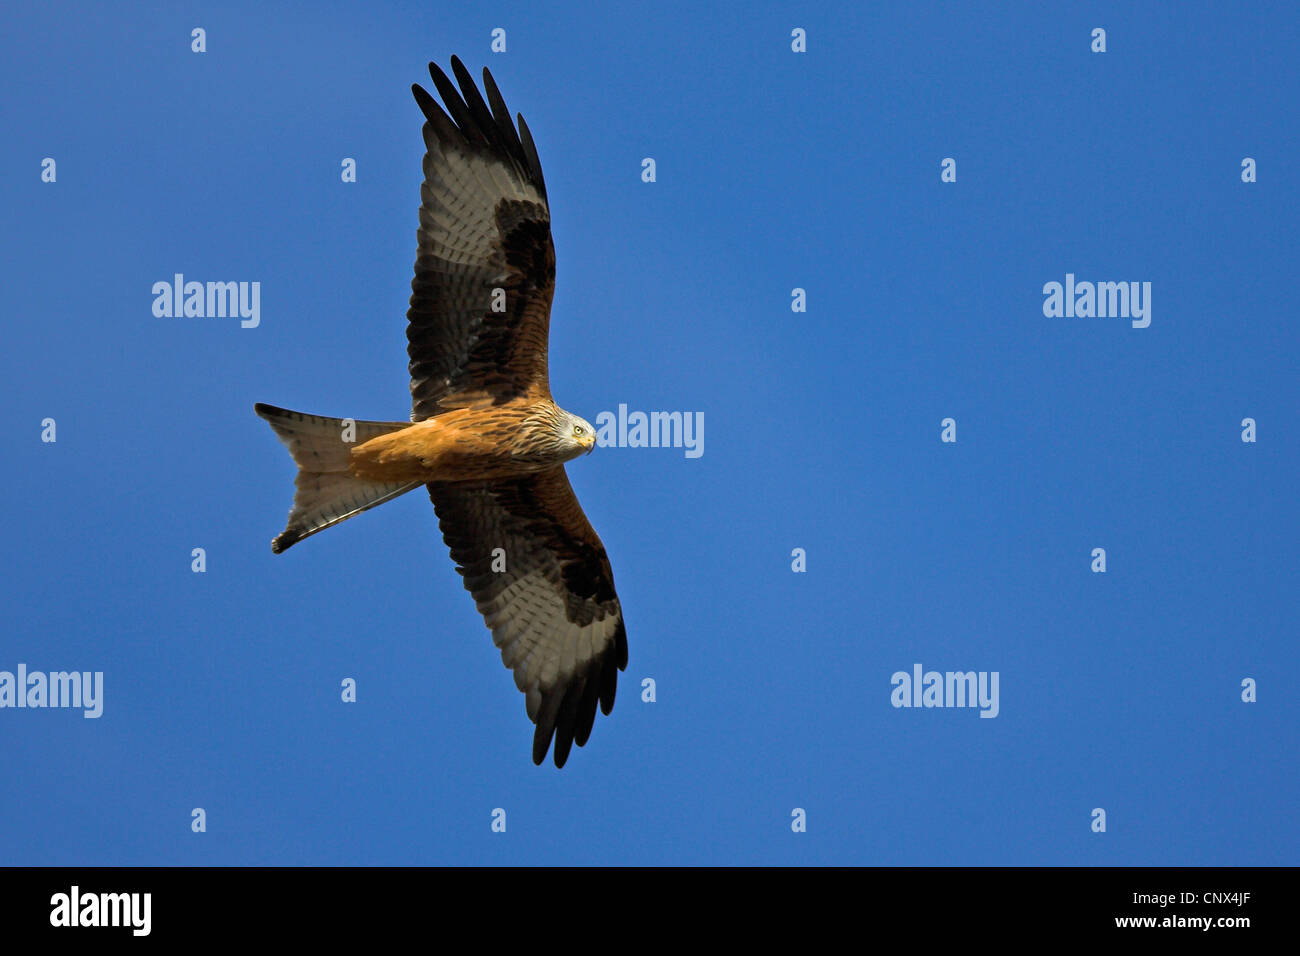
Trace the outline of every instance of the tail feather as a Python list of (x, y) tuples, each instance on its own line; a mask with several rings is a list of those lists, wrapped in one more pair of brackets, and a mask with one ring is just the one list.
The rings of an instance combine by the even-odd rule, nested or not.
[(357, 478), (351, 472), (351, 449), (375, 437), (409, 427), (409, 422), (353, 421), (305, 414), (259, 403), (255, 407), (256, 413), (268, 422), (289, 451), (300, 470), (295, 481), (295, 497), (285, 530), (272, 541), (272, 551), (279, 554), (300, 540), (419, 487), (421, 483), (382, 482)]

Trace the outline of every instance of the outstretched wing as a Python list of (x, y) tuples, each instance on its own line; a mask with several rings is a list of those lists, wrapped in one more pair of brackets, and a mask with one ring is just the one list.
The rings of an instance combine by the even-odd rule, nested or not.
[(498, 404), (525, 393), (549, 398), (547, 347), (555, 262), (544, 181), (533, 141), (521, 115), (516, 130), (490, 72), (483, 70), (486, 104), (461, 61), (453, 56), (452, 67), (460, 86), (460, 93), (437, 65), (430, 62), (430, 72), (447, 112), (419, 85), (412, 86), (416, 100), (427, 119), (422, 131), (426, 146), (417, 254), (407, 329), (414, 422), (451, 408)]
[(627, 643), (622, 615), (605, 549), (579, 505), (562, 465), (550, 470), (515, 479), (478, 483), (430, 483), (428, 487), (448, 549), (520, 690), (525, 693), (527, 714), (536, 725), (532, 760), (541, 764), (555, 735), (554, 763), (562, 768), (574, 742), (583, 747), (590, 735), (598, 705), (608, 715), (614, 703), (618, 672), (627, 666)]

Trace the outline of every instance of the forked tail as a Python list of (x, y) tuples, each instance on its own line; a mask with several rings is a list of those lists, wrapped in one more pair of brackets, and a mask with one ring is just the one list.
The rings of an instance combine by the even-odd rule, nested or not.
[(351, 450), (372, 438), (408, 427), (410, 423), (357, 421), (309, 415), (260, 403), (255, 405), (255, 412), (270, 424), (300, 469), (295, 482), (295, 497), (285, 530), (272, 541), (272, 552), (280, 553), (304, 538), (421, 486), (420, 482), (382, 482), (358, 478), (351, 473)]

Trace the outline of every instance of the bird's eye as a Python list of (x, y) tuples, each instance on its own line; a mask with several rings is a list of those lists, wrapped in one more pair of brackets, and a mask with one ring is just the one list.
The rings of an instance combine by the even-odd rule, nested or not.
[(584, 434), (584, 428), (580, 425), (574, 425), (574, 433), (576, 436), (580, 436)]

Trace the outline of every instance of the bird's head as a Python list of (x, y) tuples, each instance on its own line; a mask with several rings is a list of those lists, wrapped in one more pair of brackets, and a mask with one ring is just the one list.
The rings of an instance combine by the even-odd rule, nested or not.
[(562, 433), (561, 437), (573, 451), (573, 457), (585, 453), (590, 453), (596, 446), (596, 432), (590, 423), (578, 416), (565, 412), (565, 420), (561, 426)]
[(596, 442), (596, 432), (592, 425), (584, 419), (563, 410), (551, 403), (547, 404), (527, 419), (521, 434), (521, 448), (515, 454), (527, 454), (546, 464), (558, 464), (572, 460), (594, 449)]

